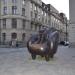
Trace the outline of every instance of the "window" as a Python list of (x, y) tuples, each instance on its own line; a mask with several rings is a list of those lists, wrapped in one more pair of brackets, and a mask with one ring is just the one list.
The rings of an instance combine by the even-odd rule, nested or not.
[(37, 12), (36, 14), (35, 12), (35, 18), (39, 17), (38, 16)]
[(42, 11), (42, 16), (44, 13), (44, 11)]
[(25, 16), (25, 8), (22, 8), (22, 16)]
[(33, 16), (33, 12), (31, 10), (31, 19)]
[(22, 20), (22, 25), (24, 30), (25, 29), (26, 21), (24, 20)]
[(43, 14), (46, 16), (47, 16), (47, 13)]
[(7, 7), (4, 7), (3, 12), (5, 16), (7, 13)]
[(17, 20), (16, 19), (12, 19), (12, 28), (17, 28)]
[(32, 23), (31, 26), (31, 30), (32, 30), (34, 25)]
[(37, 6), (35, 6), (35, 10), (37, 10)]
[(8, 0), (3, 0), (3, 3), (6, 4), (6, 1)]
[(25, 41), (25, 33), (23, 33), (22, 36), (22, 41)]
[(12, 3), (16, 3), (18, 1), (16, 0), (12, 0)]
[(16, 14), (17, 7), (16, 6), (12, 6), (12, 14)]
[(6, 19), (3, 19), (3, 27), (5, 30), (6, 26)]
[(35, 25), (35, 30), (37, 30), (37, 25)]
[(13, 33), (11, 34), (12, 38), (12, 39), (16, 39), (17, 37), (17, 33)]
[(45, 20), (45, 23), (47, 23), (47, 17)]
[(39, 22), (41, 17), (39, 14), (38, 17)]
[(41, 29), (41, 25), (39, 25), (39, 31)]
[(42, 22), (44, 22), (44, 17), (42, 17)]
[(6, 38), (6, 33), (2, 33), (3, 42), (5, 42)]
[(32, 10), (33, 8), (33, 3), (31, 1), (31, 5), (30, 6)]
[(23, 3), (24, 6), (25, 4), (25, 0), (23, 0), (22, 4)]

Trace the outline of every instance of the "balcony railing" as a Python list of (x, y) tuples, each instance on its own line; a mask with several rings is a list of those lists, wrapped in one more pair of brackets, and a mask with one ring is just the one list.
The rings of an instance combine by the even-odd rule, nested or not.
[(31, 21), (32, 24), (41, 25), (42, 25), (42, 21), (41, 21), (37, 18), (32, 18)]

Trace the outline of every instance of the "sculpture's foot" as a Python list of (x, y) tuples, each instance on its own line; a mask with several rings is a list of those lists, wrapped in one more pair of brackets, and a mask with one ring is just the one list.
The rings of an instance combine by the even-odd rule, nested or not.
[(53, 58), (54, 56), (54, 54), (52, 54), (51, 53), (50, 58)]
[(37, 59), (36, 58), (36, 55), (34, 54), (31, 55), (33, 60)]
[(47, 61), (51, 60), (50, 59), (49, 55), (45, 55), (46, 62)]

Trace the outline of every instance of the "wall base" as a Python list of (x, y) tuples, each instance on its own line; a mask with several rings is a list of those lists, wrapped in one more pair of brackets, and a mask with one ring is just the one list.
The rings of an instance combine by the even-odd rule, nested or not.
[(70, 48), (75, 48), (75, 42), (70, 42), (69, 47)]

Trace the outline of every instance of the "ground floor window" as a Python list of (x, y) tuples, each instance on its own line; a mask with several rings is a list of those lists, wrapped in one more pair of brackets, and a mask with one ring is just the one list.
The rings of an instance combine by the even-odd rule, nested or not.
[(25, 41), (25, 38), (26, 34), (24, 32), (22, 35), (22, 41)]
[(6, 38), (6, 33), (2, 33), (3, 42), (5, 42)]
[(12, 39), (16, 39), (17, 37), (17, 33), (13, 33), (11, 34), (12, 38)]

